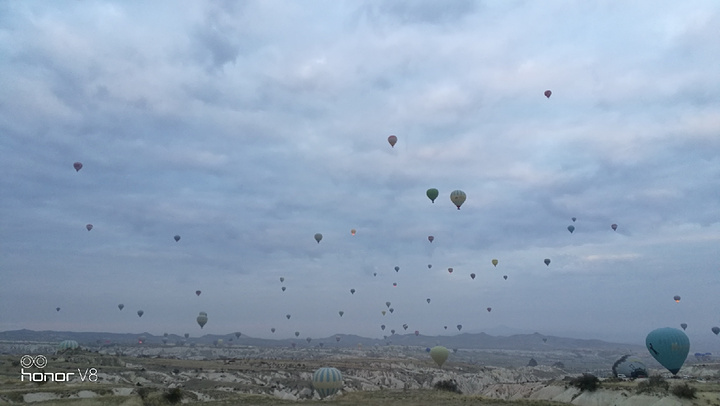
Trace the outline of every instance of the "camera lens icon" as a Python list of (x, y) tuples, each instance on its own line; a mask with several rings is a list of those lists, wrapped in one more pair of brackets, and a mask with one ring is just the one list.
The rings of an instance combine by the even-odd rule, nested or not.
[(23, 368), (28, 368), (34, 365), (38, 368), (44, 368), (47, 364), (47, 359), (44, 355), (39, 355), (36, 357), (29, 355), (25, 355), (21, 358), (20, 363)]

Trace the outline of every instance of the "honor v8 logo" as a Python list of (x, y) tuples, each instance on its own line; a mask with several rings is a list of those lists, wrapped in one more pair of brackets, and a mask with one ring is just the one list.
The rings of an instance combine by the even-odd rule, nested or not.
[(78, 368), (77, 373), (71, 372), (56, 372), (42, 371), (47, 365), (48, 361), (46, 357), (42, 355), (34, 356), (24, 354), (20, 361), (21, 369), (21, 381), (26, 382), (68, 382), (73, 379), (74, 374), (78, 376), (82, 382), (88, 381), (93, 382), (97, 382), (98, 378), (96, 368), (88, 368), (83, 372)]

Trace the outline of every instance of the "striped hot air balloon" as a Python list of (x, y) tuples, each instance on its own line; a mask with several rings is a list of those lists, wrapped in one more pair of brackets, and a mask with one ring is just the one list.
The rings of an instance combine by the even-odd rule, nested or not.
[(322, 398), (335, 394), (338, 390), (342, 389), (343, 385), (342, 374), (338, 369), (331, 367), (322, 367), (315, 371), (313, 375), (313, 386), (320, 396)]

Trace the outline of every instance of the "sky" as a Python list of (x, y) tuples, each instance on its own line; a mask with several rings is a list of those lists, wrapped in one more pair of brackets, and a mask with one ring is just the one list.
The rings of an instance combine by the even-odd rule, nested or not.
[[(402, 1), (268, 1), (77, 1), (0, 3), (0, 233), (0, 331), (22, 329), (204, 335), (236, 332), (259, 338), (324, 337), (340, 333), (379, 338), (391, 332), (442, 335), (483, 332), (505, 334), (528, 332), (641, 344), (652, 329), (688, 323), (687, 334), (697, 350), (720, 351), (720, 339), (709, 330), (720, 323), (720, 150), (720, 4), (715, 1)], [(449, 197), (454, 189), (468, 196), (459, 211)], [(208, 312), (208, 324), (201, 330), (195, 319), (200, 311)], [(440, 190), (434, 204), (425, 194), (430, 187)]]

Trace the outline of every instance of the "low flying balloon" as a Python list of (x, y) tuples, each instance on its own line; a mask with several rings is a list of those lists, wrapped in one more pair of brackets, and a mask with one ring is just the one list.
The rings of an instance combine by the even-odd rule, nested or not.
[(388, 137), (388, 141), (392, 148), (396, 144), (398, 139), (397, 138), (395, 135), (391, 135)]
[(544, 93), (544, 94), (546, 98), (550, 98), (551, 94), (552, 96), (552, 91), (550, 90), (546, 90)]
[(683, 330), (686, 330), (687, 326), (687, 324), (685, 323), (681, 323), (680, 325)]
[(570, 233), (572, 234), (574, 232), (575, 228), (573, 225), (569, 225), (567, 228)]
[(503, 277), (506, 281), (508, 277), (509, 276), (505, 275)]
[(174, 239), (177, 243), (181, 238), (180, 235), (175, 235), (174, 238)]
[(462, 326), (463, 325), (459, 324), (456, 326), (459, 332), (460, 331), (462, 330)]
[(396, 272), (399, 272), (400, 267), (399, 266), (395, 266), (394, 268)]
[(430, 357), (434, 360), (440, 369), (444, 363), (447, 359), (449, 355), (449, 352), (447, 348), (442, 346), (436, 346), (430, 349)]
[(337, 343), (338, 342), (341, 340), (341, 336), (336, 336), (335, 338)]
[(354, 289), (350, 289), (351, 294), (354, 294), (356, 290)]
[(679, 295), (675, 295), (673, 298), (676, 303), (680, 303), (678, 302), (682, 299), (681, 298)]
[(396, 331), (393, 329), (391, 331), (392, 336), (393, 335), (394, 335)]
[(202, 290), (197, 290), (195, 291), (196, 295), (196, 296), (200, 296), (202, 292), (200, 291)]
[(143, 317), (141, 316), (145, 313), (144, 312), (143, 310), (138, 310), (137, 313), (139, 317)]
[(542, 339), (545, 344), (547, 342), (547, 338), (544, 338)]
[(616, 225), (618, 224), (612, 224), (611, 227), (614, 231), (616, 231), (618, 226)]
[(544, 263), (547, 265), (545, 266), (549, 266), (549, 265), (551, 262), (551, 260), (546, 258), (544, 261)]
[(124, 304), (118, 304), (118, 306), (119, 310), (120, 310), (122, 311), (124, 307)]
[(338, 312), (340, 316), (341, 318), (344, 314), (344, 311), (340, 311)]
[(75, 162), (73, 165), (73, 166), (77, 173), (81, 168), (82, 170), (83, 164), (81, 162)]
[(299, 331), (297, 331), (294, 333), (297, 338), (300, 334)]
[(403, 324), (403, 326), (402, 326), (404, 330), (407, 330), (409, 326), (407, 324)]
[(201, 330), (207, 322), (208, 320), (207, 313), (203, 312), (200, 312), (196, 319), (197, 322), (199, 326), (200, 324)]
[(461, 190), (456, 190), (452, 192), (451, 191), (450, 197), (451, 201), (456, 205), (458, 210), (460, 210), (460, 206), (465, 202), (466, 198), (466, 193)]
[(87, 224), (86, 227), (87, 231), (91, 231), (93, 229), (93, 225), (91, 224)]
[(351, 235), (354, 235), (352, 236), (356, 235), (356, 229), (351, 229)]
[(663, 366), (667, 369), (674, 375), (678, 372), (684, 363), (688, 354), (690, 346), (689, 340), (686, 334), (682, 330), (668, 327), (653, 330), (646, 336), (646, 346), (651, 355)]
[(496, 267), (499, 262), (497, 259), (492, 259), (492, 261), (491, 261), (494, 266)]
[(490, 307), (489, 306), (486, 310), (489, 312), (491, 312), (492, 308)]
[(343, 380), (341, 372), (338, 369), (330, 367), (322, 367), (314, 372), (312, 381), (313, 387), (321, 398), (324, 398), (332, 395), (338, 392), (343, 386)]
[(711, 331), (716, 335), (720, 334), (720, 327), (719, 327), (716, 326), (711, 328)]
[(439, 192), (438, 189), (432, 188), (431, 188), (426, 191), (426, 192), (427, 197), (432, 201), (430, 202), (434, 203), (434, 200), (439, 196)]
[(319, 244), (323, 237), (321, 233), (316, 233), (314, 236), (314, 238), (317, 242)]
[(290, 319), (291, 317), (290, 313), (289, 315), (288, 313), (286, 316), (287, 319)]
[(474, 280), (476, 276), (476, 275), (475, 273), (471, 273), (470, 275), (471, 279), (472, 279)]
[(433, 235), (429, 235), (427, 238), (430, 243), (432, 243), (434, 241), (434, 237)]

